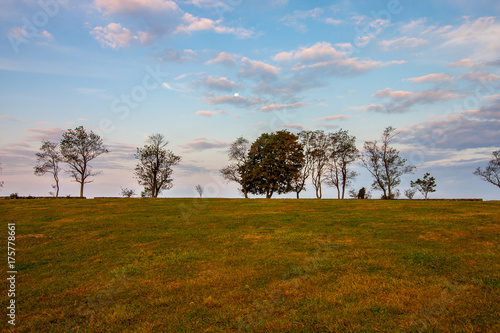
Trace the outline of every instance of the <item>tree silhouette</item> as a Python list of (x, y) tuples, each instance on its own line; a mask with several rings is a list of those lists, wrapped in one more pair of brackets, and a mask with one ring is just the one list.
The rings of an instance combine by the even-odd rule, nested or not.
[(58, 149), (58, 144), (47, 140), (42, 140), (42, 145), (40, 148), (41, 152), (36, 153), (37, 160), (37, 164), (34, 168), (34, 174), (38, 176), (42, 176), (48, 173), (52, 174), (56, 184), (51, 186), (56, 190), (55, 197), (58, 197), (60, 188), (59, 187), (59, 172), (60, 170), (59, 163), (63, 161), (63, 158), (61, 154)]

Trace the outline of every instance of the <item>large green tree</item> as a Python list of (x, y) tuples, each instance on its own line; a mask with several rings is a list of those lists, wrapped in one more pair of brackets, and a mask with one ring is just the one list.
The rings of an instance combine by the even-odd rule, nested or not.
[(51, 187), (55, 189), (54, 197), (58, 197), (60, 188), (59, 185), (59, 173), (60, 169), (59, 164), (63, 159), (61, 154), (58, 148), (58, 143), (53, 142), (46, 140), (42, 140), (42, 144), (40, 148), (40, 152), (36, 153), (37, 163), (34, 168), (34, 174), (38, 176), (44, 175), (48, 173), (52, 174), (52, 175), (56, 184)]
[(241, 191), (246, 199), (248, 198), (247, 185), (249, 181), (250, 174), (247, 162), (248, 162), (248, 155), (250, 148), (250, 142), (246, 139), (242, 137), (239, 137), (230, 145), (228, 153), (230, 162), (231, 163), (219, 171), (221, 176), (227, 181), (233, 181), (237, 183), (241, 186)]
[(401, 176), (414, 172), (415, 167), (408, 164), (406, 159), (402, 158), (399, 151), (391, 146), (395, 138), (395, 129), (389, 125), (383, 132), (380, 145), (376, 141), (366, 141), (364, 145), (364, 153), (361, 160), (363, 165), (370, 173), (374, 180), (372, 185), (373, 189), (380, 190), (383, 192), (382, 199), (395, 199), (397, 191), (396, 188), (401, 182)]
[(483, 180), (496, 186), (500, 188), (500, 150), (492, 152), (493, 157), (488, 163), (485, 169), (479, 167), (474, 171), (474, 175), (478, 176)]
[(69, 170), (68, 171), (72, 176), (80, 185), (80, 197), (83, 197), (85, 183), (86, 184), (94, 181), (88, 179), (100, 173), (98, 172), (92, 172), (92, 168), (90, 162), (102, 154), (110, 152), (105, 147), (101, 138), (96, 134), (91, 131), (86, 131), (82, 125), (73, 130), (69, 129), (63, 133), (61, 142), (60, 143), (60, 148), (63, 159), (69, 166)]
[(137, 148), (137, 152), (135, 156), (139, 161), (135, 169), (135, 174), (139, 184), (144, 187), (143, 196), (149, 196), (155, 198), (160, 194), (162, 190), (167, 190), (173, 187), (173, 181), (172, 177), (173, 171), (172, 167), (176, 165), (181, 161), (181, 157), (176, 155), (165, 148), (168, 144), (163, 135), (159, 134), (154, 134), (149, 136), (145, 145), (141, 148)]
[(248, 160), (247, 164), (250, 172), (250, 180), (247, 186), (247, 192), (254, 194), (265, 194), (267, 198), (271, 198), (274, 193), (282, 194), (294, 191), (293, 183), (301, 169), (304, 158), (303, 149), (298, 140), (297, 136), (285, 130), (269, 134), (264, 132), (252, 145), (248, 156)]

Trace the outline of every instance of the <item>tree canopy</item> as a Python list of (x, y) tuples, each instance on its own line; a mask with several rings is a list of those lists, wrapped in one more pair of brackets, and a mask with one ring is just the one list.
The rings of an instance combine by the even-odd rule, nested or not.
[(287, 131), (283, 130), (271, 134), (265, 133), (260, 136), (252, 145), (248, 157), (247, 165), (249, 172), (250, 180), (247, 184), (247, 192), (254, 194), (265, 194), (267, 198), (271, 198), (274, 193), (282, 194), (290, 192), (294, 190), (293, 183), (302, 167), (304, 158), (303, 149), (298, 140), (297, 136)]
[(176, 165), (181, 161), (181, 157), (176, 155), (169, 150), (165, 149), (168, 144), (163, 135), (159, 134), (153, 134), (148, 137), (146, 144), (141, 148), (137, 148), (137, 152), (135, 156), (139, 161), (135, 168), (135, 174), (139, 184), (144, 187), (143, 196), (149, 196), (155, 198), (164, 190), (167, 190), (173, 187), (173, 181), (172, 177), (173, 171), (172, 167)]
[(478, 176), (483, 180), (487, 182), (500, 188), (500, 150), (492, 152), (493, 157), (488, 163), (485, 169), (479, 167), (474, 171), (474, 175)]
[(98, 135), (91, 131), (86, 131), (82, 125), (73, 130), (69, 129), (63, 133), (63, 137), (60, 144), (60, 148), (63, 159), (69, 166), (68, 172), (72, 175), (76, 182), (80, 183), (80, 197), (83, 197), (84, 185), (92, 182), (89, 178), (97, 175), (100, 172), (92, 172), (92, 168), (89, 162), (101, 155), (110, 152), (104, 147), (102, 139)]

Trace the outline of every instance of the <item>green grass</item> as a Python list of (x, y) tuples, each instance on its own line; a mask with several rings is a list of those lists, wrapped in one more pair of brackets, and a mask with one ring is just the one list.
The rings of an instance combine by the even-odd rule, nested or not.
[[(0, 213), (4, 227), (2, 234), (6, 246), (7, 222), (15, 222), (17, 229), (17, 332), (498, 332), (500, 307), (500, 202), (479, 202), (346, 200), (132, 199), (97, 199), (93, 200), (0, 200)], [(2, 292), (4, 310), (8, 300), (6, 293)], [(4, 313), (4, 331), (10, 330)]]

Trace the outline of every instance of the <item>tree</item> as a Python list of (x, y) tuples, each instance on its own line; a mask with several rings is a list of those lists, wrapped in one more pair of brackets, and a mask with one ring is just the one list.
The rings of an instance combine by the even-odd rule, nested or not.
[(200, 199), (201, 198), (204, 192), (204, 188), (200, 185), (196, 185), (195, 188), (195, 189), (198, 193), (200, 195)]
[(230, 146), (229, 151), (229, 160), (233, 162), (219, 171), (222, 177), (227, 181), (233, 181), (237, 183), (241, 186), (241, 191), (244, 195), (245, 198), (248, 198), (248, 194), (247, 190), (249, 178), (250, 174), (248, 168), (248, 153), (250, 149), (250, 144), (248, 140), (242, 137), (238, 137)]
[(428, 193), (431, 193), (436, 191), (435, 189), (436, 185), (434, 177), (430, 177), (430, 173), (425, 173), (423, 179), (418, 179), (415, 182), (411, 181), (410, 184), (412, 188), (415, 187), (418, 191), (423, 194), (426, 201), (428, 197)]
[[(0, 189), (3, 187), (4, 183), (4, 181), (0, 181)], [(2, 172), (2, 168), (0, 163), (0, 174)]]
[(416, 192), (416, 189), (409, 189), (405, 190), (404, 194), (407, 198), (411, 200), (414, 196)]
[(296, 135), (292, 134), (285, 130), (270, 134), (266, 133), (262, 134), (252, 145), (248, 157), (247, 163), (250, 174), (250, 179), (248, 183), (248, 192), (255, 194), (266, 194), (266, 198), (271, 198), (274, 193), (282, 194), (294, 191), (293, 180), (297, 178), (297, 174), (302, 167), (303, 161), (303, 149)]
[(383, 191), (382, 199), (393, 199), (398, 196), (398, 191), (393, 191), (401, 183), (401, 176), (414, 172), (415, 167), (407, 164), (407, 160), (401, 157), (399, 151), (390, 146), (395, 137), (394, 128), (390, 126), (383, 131), (381, 146), (377, 145), (377, 141), (366, 141), (364, 144), (364, 153), (362, 157), (362, 165), (370, 172), (374, 179), (372, 187), (374, 189)]
[(173, 171), (172, 167), (176, 165), (181, 161), (181, 157), (176, 155), (169, 150), (165, 149), (168, 144), (163, 135), (159, 134), (154, 134), (149, 136), (143, 148), (137, 148), (137, 152), (135, 156), (139, 161), (135, 168), (135, 174), (139, 184), (144, 187), (144, 191), (142, 192), (142, 196), (150, 196), (156, 199), (162, 190), (167, 190), (173, 187), (172, 178)]
[(60, 148), (63, 159), (69, 166), (68, 172), (72, 175), (76, 182), (80, 183), (80, 197), (83, 197), (84, 187), (85, 184), (93, 182), (88, 178), (98, 175), (100, 172), (92, 172), (92, 168), (89, 163), (102, 154), (110, 152), (103, 146), (103, 140), (96, 134), (91, 131), (87, 132), (81, 125), (73, 130), (69, 129), (63, 133), (63, 137), (60, 143)]
[(47, 141), (49, 140), (42, 140), (42, 145), (40, 148), (41, 152), (36, 153), (37, 160), (37, 164), (34, 168), (34, 174), (38, 176), (42, 176), (48, 173), (52, 174), (56, 185), (51, 185), (55, 190), (55, 197), (58, 197), (60, 188), (59, 187), (59, 173), (60, 169), (59, 164), (63, 159), (58, 149), (58, 143)]
[(329, 138), (331, 146), (329, 162), (327, 167), (328, 169), (328, 186), (337, 187), (338, 199), (344, 199), (346, 188), (354, 179), (358, 174), (354, 171), (349, 170), (350, 165), (359, 157), (359, 151), (356, 147), (356, 140), (355, 136), (350, 136), (347, 131), (342, 129), (328, 136)]
[(313, 136), (314, 136), (312, 131), (301, 131), (298, 135), (298, 139), (303, 148), (304, 158), (302, 166), (300, 170), (296, 175), (296, 176), (293, 180), (293, 186), (295, 191), (297, 195), (297, 199), (299, 199), (300, 192), (306, 190), (306, 180), (310, 177), (313, 161), (313, 157), (312, 153), (313, 147)]
[(330, 144), (328, 136), (325, 132), (321, 130), (313, 131), (311, 141), (312, 148), (309, 153), (312, 158), (311, 171), (311, 175), (312, 183), (315, 189), (317, 199), (322, 199), (322, 184), (326, 171), (326, 169), (330, 155)]
[(357, 195), (357, 199), (365, 199), (366, 192), (366, 188), (364, 187), (362, 187), (359, 191)]
[(493, 158), (488, 163), (488, 164), (484, 170), (479, 167), (475, 170), (473, 174), (479, 176), (483, 180), (496, 186), (500, 188), (500, 150), (492, 152)]
[(121, 188), (121, 195), (126, 198), (130, 198), (135, 195), (135, 191), (132, 189), (125, 188)]

